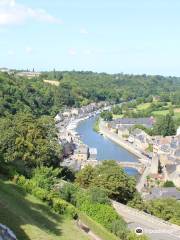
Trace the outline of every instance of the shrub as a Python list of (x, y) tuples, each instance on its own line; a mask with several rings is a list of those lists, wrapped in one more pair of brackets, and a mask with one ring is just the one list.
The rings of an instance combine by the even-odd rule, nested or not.
[(171, 181), (166, 181), (163, 185), (163, 187), (175, 187), (174, 183)]
[(94, 203), (109, 204), (110, 202), (110, 201), (108, 197), (107, 191), (105, 191), (105, 190), (98, 187), (91, 187), (93, 188), (89, 189), (89, 193), (88, 191), (90, 198), (91, 202)]
[(127, 228), (125, 222), (120, 219), (116, 220), (115, 219), (112, 223), (112, 227), (111, 229), (112, 233), (113, 233), (121, 239), (125, 240), (126, 238), (127, 240), (127, 236), (129, 232)]
[(24, 189), (27, 191), (25, 192), (32, 193), (32, 191), (36, 186), (34, 182), (35, 181), (30, 180), (26, 180), (26, 183), (24, 185)]
[(149, 240), (149, 238), (147, 236), (143, 235), (138, 235), (132, 232), (129, 234), (128, 233), (127, 240)]
[(70, 183), (65, 183), (67, 184), (64, 184), (60, 190), (60, 197), (67, 201), (68, 202), (74, 205), (76, 204), (76, 194), (78, 190), (78, 187)]
[(19, 186), (24, 186), (26, 182), (27, 181), (25, 177), (21, 175), (22, 176), (18, 176), (16, 182)]
[(69, 204), (66, 209), (66, 214), (70, 216), (71, 218), (76, 219), (78, 218), (78, 213), (77, 209), (73, 206)]
[(64, 214), (68, 205), (69, 204), (62, 199), (58, 198), (54, 198), (53, 200), (52, 198), (52, 203), (53, 205), (52, 206), (55, 212), (58, 212), (60, 214)]
[(42, 201), (46, 200), (48, 194), (47, 190), (37, 187), (33, 189), (32, 192), (33, 195), (41, 200), (44, 200)]
[(60, 170), (58, 169), (53, 169), (51, 166), (50, 168), (46, 167), (39, 167), (41, 168), (37, 168), (33, 171), (33, 175), (32, 179), (35, 183), (36, 186), (41, 188), (49, 190), (53, 187), (56, 182), (57, 184), (57, 177), (60, 172)]

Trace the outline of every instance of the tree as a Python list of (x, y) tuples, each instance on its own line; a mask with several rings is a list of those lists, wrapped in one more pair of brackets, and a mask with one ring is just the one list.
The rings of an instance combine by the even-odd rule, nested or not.
[(171, 103), (169, 106), (169, 114), (170, 116), (174, 116), (174, 109)]
[(102, 164), (96, 167), (96, 173), (95, 177), (92, 182), (93, 185), (106, 189), (108, 192), (109, 197), (120, 202), (125, 203), (131, 199), (132, 199), (134, 194), (136, 190), (135, 185), (136, 187), (136, 183), (134, 178), (127, 175), (121, 167), (114, 161), (108, 160), (110, 161), (103, 161)]
[(168, 113), (168, 115), (158, 118), (156, 123), (155, 124), (153, 129), (153, 133), (156, 135), (161, 135), (165, 137), (166, 136), (171, 136), (176, 134), (176, 130), (173, 118)]
[(52, 190), (53, 186), (57, 183), (57, 176), (59, 175), (60, 171), (60, 169), (56, 168), (57, 169), (53, 169), (51, 166), (50, 168), (46, 167), (39, 167), (33, 170), (33, 175), (31, 179), (34, 182), (36, 187), (40, 187), (40, 188), (48, 190)]
[(110, 161), (104, 161), (99, 165), (94, 168), (90, 166), (86, 167), (80, 171), (77, 175), (76, 182), (81, 186), (86, 188), (91, 186), (92, 187), (96, 186), (97, 187), (101, 188), (107, 191), (109, 197), (115, 200), (125, 203), (133, 198), (133, 196), (136, 190), (135, 185), (136, 187), (136, 183), (134, 178), (127, 175), (121, 167), (114, 161), (108, 160)]
[(175, 187), (174, 183), (172, 181), (168, 181), (168, 179), (163, 185), (163, 187)]
[(128, 206), (135, 208), (136, 208), (142, 211), (146, 211), (147, 209), (146, 203), (144, 202), (141, 196), (138, 192), (135, 192), (133, 199), (128, 202)]
[(10, 162), (17, 167), (17, 170), (24, 174), (28, 174), (34, 168), (41, 165), (50, 166), (57, 166), (60, 160), (61, 156), (61, 148), (57, 140), (56, 129), (55, 131), (53, 120), (48, 117), (44, 117), (37, 119), (30, 114), (23, 113), (19, 113), (14, 116), (9, 116), (9, 118), (0, 118), (0, 155), (4, 162)]
[(94, 180), (95, 174), (95, 169), (90, 165), (85, 166), (81, 171), (79, 171), (76, 175), (76, 180), (75, 180), (78, 185), (84, 188), (88, 188), (92, 182), (93, 178)]
[(104, 111), (100, 114), (101, 118), (102, 118), (106, 121), (112, 121), (113, 116), (111, 112), (109, 111)]
[(117, 105), (118, 106), (114, 106), (112, 109), (113, 114), (119, 115), (122, 114), (122, 108), (121, 107)]

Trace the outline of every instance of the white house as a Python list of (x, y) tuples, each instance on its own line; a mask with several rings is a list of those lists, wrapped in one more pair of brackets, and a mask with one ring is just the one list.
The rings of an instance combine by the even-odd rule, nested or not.
[(176, 133), (177, 136), (180, 135), (180, 126), (179, 126)]

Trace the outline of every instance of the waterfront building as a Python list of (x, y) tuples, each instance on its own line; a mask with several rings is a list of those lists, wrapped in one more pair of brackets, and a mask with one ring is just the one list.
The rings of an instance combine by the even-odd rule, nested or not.
[(97, 158), (97, 149), (95, 148), (89, 148), (89, 156), (88, 160), (91, 159), (92, 160), (96, 160)]
[(87, 146), (83, 144), (81, 144), (81, 145), (77, 147), (78, 148), (74, 150), (74, 153), (73, 158), (79, 162), (87, 161), (89, 154), (89, 150)]

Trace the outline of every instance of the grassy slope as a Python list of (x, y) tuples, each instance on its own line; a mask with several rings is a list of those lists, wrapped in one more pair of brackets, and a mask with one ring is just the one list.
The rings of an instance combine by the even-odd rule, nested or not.
[(118, 240), (120, 239), (113, 234), (109, 232), (103, 227), (99, 224), (97, 223), (93, 220), (83, 213), (80, 213), (80, 218), (84, 224), (86, 224), (93, 232), (94, 233), (102, 239), (105, 240)]
[(80, 230), (77, 227), (73, 221), (69, 219), (60, 217), (60, 216), (50, 211), (49, 207), (31, 195), (24, 193), (18, 186), (14, 185), (9, 182), (4, 182), (0, 181), (0, 222), (6, 225), (12, 229), (16, 235), (20, 240), (54, 240), (58, 239), (65, 240), (72, 240), (76, 239), (81, 240), (88, 240), (89, 238)]

